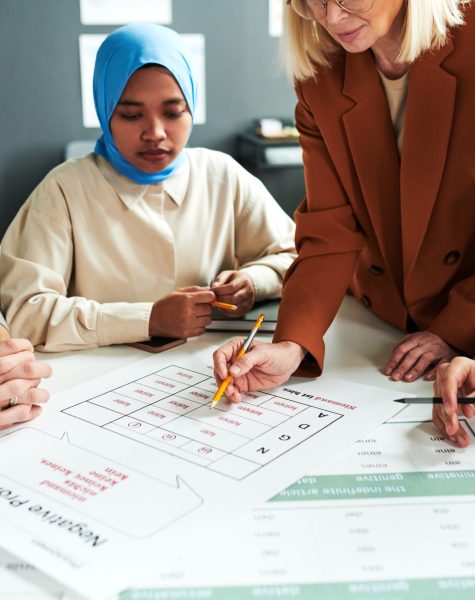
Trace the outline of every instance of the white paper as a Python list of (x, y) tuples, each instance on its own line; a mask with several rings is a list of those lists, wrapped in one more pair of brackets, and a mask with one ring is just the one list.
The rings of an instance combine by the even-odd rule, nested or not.
[(43, 575), (32, 566), (17, 559), (0, 549), (0, 599), (5, 600), (61, 600), (65, 599), (64, 591), (63, 587), (50, 581), (46, 581)]
[(239, 516), (270, 497), (296, 479), (325, 462), (400, 409), (392, 400), (397, 394), (371, 387), (355, 385), (324, 378), (317, 380), (295, 380), (271, 392), (256, 393), (241, 404), (230, 406), (223, 401), (213, 411), (208, 406), (216, 387), (210, 362), (213, 347), (192, 353), (184, 346), (150, 358), (52, 397), (41, 419), (4, 434), (0, 439), (0, 494), (1, 546), (86, 598), (101, 598), (125, 588), (148, 573), (156, 572), (158, 564), (171, 567), (186, 549), (196, 551), (221, 530), (229, 529)]
[[(99, 47), (107, 36), (103, 34), (80, 34), (79, 41), (81, 84), (83, 124), (87, 128), (99, 128), (99, 123), (95, 110), (93, 94), (93, 76), (95, 60)], [(197, 78), (198, 94), (194, 120), (195, 124), (203, 124), (206, 120), (206, 98), (205, 37), (200, 34), (182, 34), (182, 37), (189, 47)]]
[[(161, 573), (136, 590), (123, 595), (122, 600), (131, 600), (158, 597), (162, 600), (181, 598), (283, 598), (302, 597), (302, 590), (307, 591), (308, 597), (320, 598), (322, 584), (326, 581), (325, 596), (328, 600), (347, 600), (364, 591), (371, 591), (379, 600), (392, 599), (398, 587), (406, 600), (419, 600), (423, 597), (448, 599), (458, 597), (457, 591), (473, 589), (475, 570), (471, 551), (474, 535), (475, 490), (472, 483), (475, 473), (475, 437), (468, 423), (464, 425), (471, 434), (472, 444), (467, 450), (456, 449), (444, 443), (429, 422), (403, 421), (407, 408), (395, 419), (363, 439), (319, 471), (317, 475), (306, 477), (241, 521), (239, 527), (218, 540), (205, 557), (175, 561), (175, 569)], [(12, 596), (31, 599), (55, 598), (23, 578), (33, 570), (28, 566), (0, 556), (0, 588)], [(316, 501), (316, 490), (323, 490), (329, 477), (341, 475), (340, 486), (355, 491), (355, 477), (362, 479), (368, 497), (349, 500), (332, 493), (323, 501)], [(420, 479), (409, 494), (404, 489), (413, 477)], [(433, 490), (423, 497), (424, 485), (433, 482)], [(327, 489), (336, 492), (333, 480)]]
[(94, 106), (93, 89), (93, 75), (96, 55), (99, 47), (106, 37), (104, 34), (80, 34), (79, 39), (80, 65), (81, 85), (82, 110), (83, 126), (87, 128), (99, 128), (99, 123)]
[(80, 0), (80, 10), (81, 24), (86, 25), (119, 24), (125, 24), (133, 22), (152, 22), (164, 24), (168, 24), (172, 22), (172, 11), (171, 0), (124, 0)]
[(430, 422), (388, 422), (319, 470), (317, 474), (304, 478), (255, 511), (235, 529), (221, 537), (207, 556), (179, 562), (176, 568), (151, 579), (134, 594), (128, 594), (126, 600), (140, 599), (160, 590), (160, 600), (200, 597), (221, 600), (228, 598), (325, 598), (329, 600), (350, 600), (371, 597), (383, 600), (396, 598), (443, 600), (472, 597), (475, 586), (475, 553), (473, 549), (475, 534), (475, 437), (472, 424), (464, 423), (473, 443), (466, 449), (454, 448), (445, 442)]
[(269, 35), (273, 37), (278, 37), (282, 35), (283, 25), (283, 5), (282, 0), (269, 0), (268, 6), (269, 20)]

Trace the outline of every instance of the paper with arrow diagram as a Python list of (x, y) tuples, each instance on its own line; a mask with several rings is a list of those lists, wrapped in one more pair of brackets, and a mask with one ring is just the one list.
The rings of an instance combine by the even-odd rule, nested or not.
[(106, 598), (160, 568), (170, 568), (185, 555), (197, 551), (214, 536), (232, 526), (251, 509), (326, 462), (401, 409), (393, 400), (397, 393), (330, 379), (310, 380), (294, 379), (273, 390), (248, 394), (240, 404), (230, 405), (223, 400), (213, 409), (208, 408), (216, 387), (211, 360), (213, 349), (194, 343), (147, 359), (54, 396), (41, 417), (33, 423), (4, 433), (0, 439), (0, 546), (63, 584), (66, 588), (88, 598)]

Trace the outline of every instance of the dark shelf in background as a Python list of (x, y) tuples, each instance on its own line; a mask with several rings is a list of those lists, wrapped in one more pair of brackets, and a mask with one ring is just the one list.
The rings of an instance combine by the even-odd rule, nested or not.
[[(303, 165), (297, 161), (297, 155), (301, 155), (298, 139), (266, 139), (253, 133), (242, 133), (237, 135), (236, 146), (236, 158), (244, 167), (261, 180), (279, 204), (289, 216), (293, 216), (293, 212), (304, 197), (305, 191), (303, 172)], [(270, 153), (277, 151), (277, 156), (281, 147), (283, 161), (269, 162)], [(291, 162), (285, 162), (285, 157), (289, 150), (292, 158)]]

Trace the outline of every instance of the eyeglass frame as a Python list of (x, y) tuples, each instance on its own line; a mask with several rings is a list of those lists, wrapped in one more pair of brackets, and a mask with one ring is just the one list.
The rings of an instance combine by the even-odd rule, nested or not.
[[(367, 9), (360, 11), (354, 11), (350, 10), (344, 6), (341, 5), (340, 2), (345, 0), (335, 0), (336, 4), (344, 11), (350, 14), (362, 14), (372, 9), (376, 0), (371, 0), (371, 5)], [(308, 19), (295, 10), (292, 4), (292, 0), (287, 0), (287, 6), (291, 7), (295, 11), (297, 15), (304, 19), (309, 20), (313, 20), (312, 18)], [(321, 4), (325, 9), (325, 16), (326, 18), (328, 7), (327, 9), (329, 0), (322, 0)], [(308, 3), (308, 0), (300, 0), (304, 3)], [(325, 17), (320, 17), (320, 19), (315, 18), (314, 20), (320, 20)]]

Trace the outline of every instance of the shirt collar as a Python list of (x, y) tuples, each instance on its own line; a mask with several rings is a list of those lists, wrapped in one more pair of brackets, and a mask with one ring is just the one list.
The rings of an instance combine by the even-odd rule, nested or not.
[(177, 173), (160, 183), (145, 185), (139, 184), (122, 175), (115, 170), (108, 160), (99, 155), (95, 155), (96, 165), (103, 176), (114, 189), (125, 206), (130, 209), (138, 202), (142, 200), (148, 193), (159, 193), (163, 191), (174, 201), (177, 206), (181, 206), (185, 196), (188, 185), (190, 169), (188, 157), (184, 164)]

